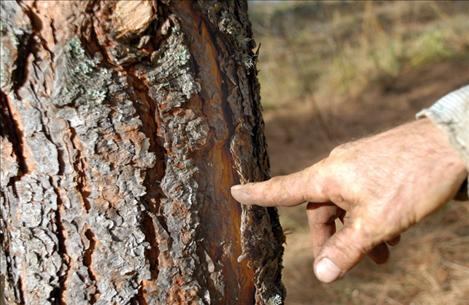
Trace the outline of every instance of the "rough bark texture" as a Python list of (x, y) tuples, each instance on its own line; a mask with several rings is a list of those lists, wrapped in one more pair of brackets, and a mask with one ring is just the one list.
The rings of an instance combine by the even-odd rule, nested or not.
[(282, 304), (284, 297), (280, 276), (283, 236), (275, 210), (256, 207), (242, 208), (230, 196), (229, 187), (239, 182), (262, 180), (269, 176), (255, 67), (256, 57), (245, 1), (77, 1), (1, 1), (1, 105), (0, 282), (1, 304), (49, 305), (58, 304)]

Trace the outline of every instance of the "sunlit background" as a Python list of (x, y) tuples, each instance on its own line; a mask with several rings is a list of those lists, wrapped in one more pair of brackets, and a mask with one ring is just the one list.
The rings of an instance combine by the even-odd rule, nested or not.
[[(258, 68), (272, 171), (273, 175), (286, 174), (311, 164), (325, 156), (335, 145), (415, 119), (414, 114), (448, 92), (469, 83), (469, 2), (404, 1), (362, 2), (336, 1), (250, 1), (250, 15), (256, 41), (260, 47)], [(405, 234), (400, 244), (392, 250), (390, 263), (378, 267), (367, 259), (359, 265), (344, 279), (334, 284), (324, 285), (315, 280), (312, 270), (312, 255), (310, 249), (304, 207), (281, 209), (281, 221), (287, 234), (284, 279), (288, 292), (287, 305), (313, 304), (402, 305), (467, 305), (469, 293), (469, 202), (461, 203), (453, 202)]]

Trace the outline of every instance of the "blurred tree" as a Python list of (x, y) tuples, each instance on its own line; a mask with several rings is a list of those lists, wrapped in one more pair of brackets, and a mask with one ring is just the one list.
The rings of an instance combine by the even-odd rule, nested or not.
[(237, 183), (268, 178), (268, 166), (260, 107), (254, 46), (245, 1), (86, 1), (1, 1), (1, 90), (0, 299), (5, 304), (255, 304), (281, 304), (284, 299), (280, 276), (283, 237), (276, 210), (256, 207), (242, 208), (230, 197), (229, 187)]

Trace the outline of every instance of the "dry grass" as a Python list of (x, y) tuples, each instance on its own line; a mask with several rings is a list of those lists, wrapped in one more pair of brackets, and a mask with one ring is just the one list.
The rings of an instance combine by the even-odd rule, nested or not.
[(317, 98), (321, 105), (331, 103), (331, 97), (338, 102), (342, 102), (345, 98), (357, 96), (366, 86), (375, 81), (386, 81), (397, 77), (404, 69), (414, 68), (447, 58), (466, 56), (469, 51), (469, 24), (468, 20), (469, 2), (463, 1), (455, 1), (451, 3), (427, 1), (365, 2), (328, 2), (286, 1), (276, 5), (251, 5), (251, 18), (253, 22), (256, 40), (261, 43), (260, 69), (261, 91), (265, 108), (272, 108), (313, 95)]
[[(262, 44), (259, 64), (263, 103), (265, 107), (266, 130), (273, 175), (285, 174), (306, 166), (321, 158), (337, 144), (411, 120), (417, 111), (429, 105), (445, 93), (469, 82), (469, 21), (469, 2), (403, 2), (360, 3), (287, 1), (274, 5), (258, 5), (251, 8), (256, 40)], [(288, 289), (287, 305), (325, 304), (346, 305), (469, 305), (469, 202), (459, 203), (453, 202), (403, 235), (401, 243), (393, 249), (390, 262), (382, 266), (376, 266), (367, 258), (343, 279), (334, 284), (324, 285), (315, 280), (312, 270), (312, 257), (303, 207), (280, 210), (282, 224), (288, 232), (285, 259), (284, 282)]]

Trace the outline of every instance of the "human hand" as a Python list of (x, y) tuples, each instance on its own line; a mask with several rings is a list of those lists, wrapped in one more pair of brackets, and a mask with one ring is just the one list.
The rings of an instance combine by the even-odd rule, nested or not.
[[(355, 265), (367, 254), (377, 263), (385, 262), (390, 254), (386, 244), (393, 245), (398, 241), (399, 234), (450, 200), (455, 194), (467, 176), (467, 172), (460, 156), (450, 145), (444, 133), (437, 128), (429, 119), (421, 119), (373, 136), (339, 146), (333, 150), (327, 158), (299, 172), (290, 175), (276, 177), (264, 182), (233, 186), (231, 190), (233, 197), (242, 204), (269, 206), (292, 206), (308, 202), (306, 210), (312, 238), (312, 249), (315, 257), (314, 270), (318, 279), (326, 283), (331, 282), (342, 276)], [(340, 218), (344, 223), (343, 228), (336, 233), (335, 218)]]

